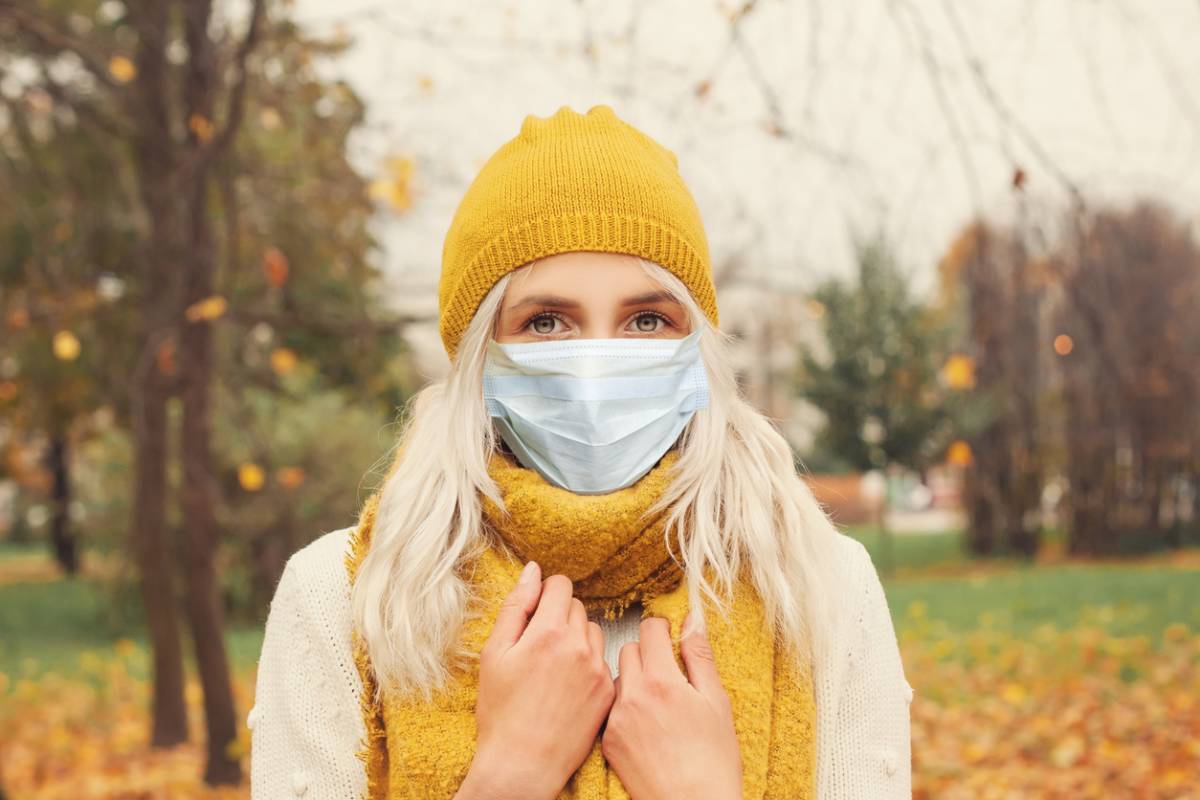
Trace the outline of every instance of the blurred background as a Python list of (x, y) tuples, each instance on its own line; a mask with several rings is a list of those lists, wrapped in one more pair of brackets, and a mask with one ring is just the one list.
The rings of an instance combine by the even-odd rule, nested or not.
[(1200, 798), (1200, 87), (1200, 6), (1193, 0), (1061, 0), (1055, 3), (936, 0), (641, 2), (414, 3), (342, 0), (0, 0), (0, 794), (3, 798), (245, 798), (255, 669), (268, 605), (287, 556), (324, 532), (347, 526), (378, 482), (407, 397), (446, 369), (434, 319), (442, 237), (468, 181), (528, 115), (604, 103), (676, 152), (708, 228), (724, 328), (735, 336), (744, 392), (783, 429), (810, 484), (841, 529), (865, 542), (883, 575), (914, 696), (914, 795), (919, 798)]

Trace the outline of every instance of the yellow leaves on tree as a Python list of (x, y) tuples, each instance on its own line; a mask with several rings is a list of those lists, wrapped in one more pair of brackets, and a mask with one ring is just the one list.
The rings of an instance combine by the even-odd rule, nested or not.
[(213, 138), (214, 130), (214, 125), (212, 120), (201, 114), (197, 113), (193, 113), (189, 118), (188, 123), (189, 130), (193, 133), (200, 142), (205, 143), (209, 142)]
[(250, 462), (245, 462), (239, 465), (237, 474), (239, 483), (244, 490), (252, 492), (259, 491), (263, 486), (265, 482), (265, 475), (263, 470), (258, 464)]
[(220, 317), (228, 310), (228, 302), (223, 296), (213, 295), (193, 303), (185, 311), (185, 317), (189, 322), (210, 321)]
[(949, 388), (955, 390), (969, 390), (975, 386), (975, 360), (969, 356), (955, 353), (949, 356), (943, 366), (941, 372), (942, 379)]
[(415, 160), (407, 156), (398, 156), (388, 160), (385, 171), (385, 176), (371, 183), (369, 193), (372, 199), (385, 202), (395, 211), (400, 212), (408, 210), (412, 204), (412, 181), (415, 170)]
[(137, 70), (135, 65), (132, 60), (124, 56), (118, 55), (111, 58), (108, 64), (108, 71), (111, 77), (117, 82), (122, 84), (130, 82), (137, 76)]
[(68, 330), (60, 330), (54, 334), (52, 341), (52, 349), (56, 358), (63, 361), (71, 361), (77, 358), (81, 351), (81, 343), (74, 333)]
[(270, 358), (271, 366), (274, 372), (279, 375), (285, 375), (293, 371), (296, 367), (298, 363), (298, 357), (294, 350), (286, 347), (279, 347), (272, 350)]
[(947, 462), (955, 466), (968, 466), (973, 463), (973, 454), (969, 444), (965, 441), (961, 440), (957, 440), (951, 443), (947, 450), (946, 457)]

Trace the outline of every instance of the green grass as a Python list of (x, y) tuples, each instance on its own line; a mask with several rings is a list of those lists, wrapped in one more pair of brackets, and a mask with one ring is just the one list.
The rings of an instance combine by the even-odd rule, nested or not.
[[(901, 573), (964, 562), (967, 558), (962, 546), (962, 535), (956, 531), (912, 534), (892, 534), (896, 570)], [(852, 526), (844, 532), (863, 543), (876, 566), (882, 572), (887, 569), (888, 549), (885, 539), (879, 529), (871, 526)]]
[(1065, 566), (1029, 566), (965, 577), (901, 578), (886, 582), (885, 591), (899, 630), (920, 619), (943, 622), (951, 632), (966, 632), (986, 626), (1008, 631), (1022, 636), (1047, 623), (1063, 630), (1083, 624), (1097, 625), (1117, 636), (1146, 635), (1157, 641), (1166, 627), (1178, 622), (1200, 631), (1200, 571), (1125, 565)]
[[(13, 676), (35, 676), (51, 671), (66, 675), (75, 674), (80, 670), (80, 656), (87, 651), (106, 651), (122, 638), (130, 639), (144, 649), (148, 646), (136, 598), (113, 598), (103, 581), (88, 576), (69, 579), (0, 583), (0, 671)], [(237, 669), (253, 667), (257, 662), (261, 646), (262, 628), (242, 626), (230, 629), (226, 636), (230, 659)], [(0, 549), (0, 565), (49, 559), (44, 548), (39, 545), (15, 545), (6, 542)], [(188, 628), (181, 616), (181, 643), (186, 664), (194, 665), (193, 649)]]
[[(1047, 623), (1062, 629), (1085, 624), (1096, 624), (1116, 636), (1144, 634), (1156, 639), (1169, 624), (1182, 623), (1200, 631), (1200, 570), (1176, 568), (1134, 560), (1123, 563), (1036, 565), (1015, 558), (972, 562), (965, 553), (959, 532), (894, 535), (895, 574), (884, 579), (889, 605), (900, 631), (919, 620), (944, 623), (951, 632), (966, 632), (986, 626), (1024, 635)], [(847, 533), (863, 543), (881, 573), (886, 568), (886, 545), (878, 529), (866, 526), (847, 529)]]

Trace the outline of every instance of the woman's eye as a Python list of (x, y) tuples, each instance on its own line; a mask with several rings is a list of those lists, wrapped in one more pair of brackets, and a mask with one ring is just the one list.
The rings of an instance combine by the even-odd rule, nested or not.
[(557, 322), (556, 318), (549, 316), (542, 316), (532, 319), (529, 324), (532, 330), (536, 333), (544, 335), (554, 333)]
[(657, 315), (648, 313), (637, 316), (634, 321), (634, 327), (637, 332), (642, 333), (651, 333), (658, 332), (664, 320)]

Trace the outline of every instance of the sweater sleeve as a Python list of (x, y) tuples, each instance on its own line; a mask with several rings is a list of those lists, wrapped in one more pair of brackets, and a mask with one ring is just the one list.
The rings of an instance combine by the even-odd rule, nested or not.
[(910, 800), (912, 794), (910, 723), (909, 707), (914, 694), (904, 674), (898, 643), (882, 584), (866, 549), (856, 542), (852, 543), (855, 579), (850, 582), (855, 601), (847, 606), (850, 616), (843, 621), (841, 651), (846, 673), (829, 720), (827, 758), (819, 797), (840, 800)]
[(356, 755), (363, 730), (359, 709), (360, 683), (356, 682), (349, 640), (348, 581), (341, 580), (337, 571), (344, 569), (338, 542), (345, 540), (334, 532), (299, 551), (289, 559), (270, 605), (256, 679), (255, 702), (245, 721), (251, 732), (250, 780), (252, 800), (283, 800), (287, 798), (359, 798), (365, 793), (365, 770)]

